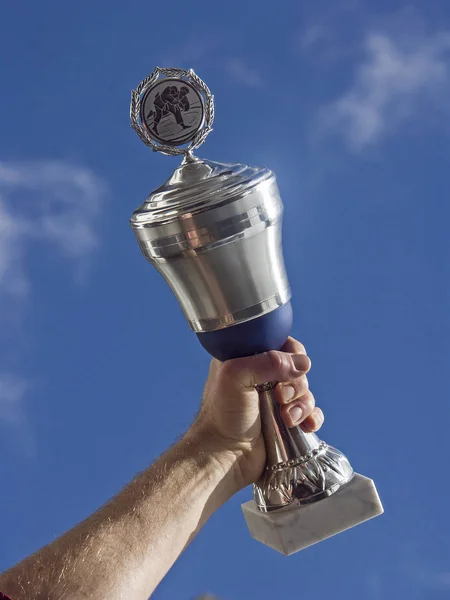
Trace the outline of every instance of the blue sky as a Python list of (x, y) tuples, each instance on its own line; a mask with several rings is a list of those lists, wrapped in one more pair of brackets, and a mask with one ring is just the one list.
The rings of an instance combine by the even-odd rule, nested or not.
[(3, 58), (0, 127), (0, 389), (1, 570), (51, 540), (89, 514), (155, 458), (185, 430), (196, 412), (209, 360), (190, 331), (168, 287), (141, 256), (127, 221), (134, 209), (172, 172), (179, 160), (152, 154), (130, 129), (128, 118), (129, 91), (156, 66), (194, 67), (217, 97), (215, 130), (197, 154), (215, 160), (268, 166), (276, 172), (285, 207), (284, 250), (294, 298), (294, 335), (304, 342), (312, 358), (311, 387), (327, 418), (321, 436), (347, 453), (356, 470), (376, 480), (386, 515), (286, 559), (249, 538), (239, 507), (251, 494), (244, 489), (210, 520), (153, 596), (157, 600), (189, 599), (208, 590), (224, 600), (323, 597), (376, 600), (449, 598), (450, 589), (447, 457), (448, 453), (450, 326), (448, 163), (450, 147), (450, 8), (446, 2), (328, 1), (245, 2), (169, 2), (8, 2), (0, 22), (0, 50)]

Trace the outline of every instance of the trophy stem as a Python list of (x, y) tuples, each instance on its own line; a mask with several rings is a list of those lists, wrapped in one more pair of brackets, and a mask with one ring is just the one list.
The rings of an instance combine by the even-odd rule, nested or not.
[(300, 427), (288, 428), (283, 422), (279, 407), (272, 394), (277, 382), (269, 382), (256, 387), (259, 393), (262, 429), (266, 450), (266, 465), (262, 476), (253, 487), (254, 499), (260, 511), (264, 512), (311, 503), (331, 495), (352, 479), (354, 473), (349, 461), (341, 452), (322, 441), (313, 433), (304, 433)]

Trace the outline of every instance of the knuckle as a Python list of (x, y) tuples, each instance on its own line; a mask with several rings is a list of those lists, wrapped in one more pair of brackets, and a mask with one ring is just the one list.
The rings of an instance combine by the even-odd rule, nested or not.
[[(282, 406), (281, 405), (280, 411), (282, 416), (285, 421), (288, 420), (290, 420), (290, 411), (293, 405), (291, 402), (290, 404), (286, 404)], [(300, 403), (295, 403), (298, 404)]]
[[(291, 381), (277, 385), (277, 391), (279, 403), (284, 404), (288, 404), (294, 401), (299, 399), (307, 393), (309, 388), (307, 377), (304, 375)], [(289, 389), (289, 388), (293, 388), (293, 392)]]
[(240, 366), (237, 360), (229, 360), (219, 365), (216, 373), (220, 382), (227, 379), (235, 379), (240, 370)]
[(283, 353), (276, 351), (273, 350), (266, 353), (266, 356), (271, 366), (276, 372), (280, 372), (283, 370), (284, 362), (284, 357)]
[(306, 354), (306, 350), (304, 345), (294, 337), (289, 337), (284, 347), (286, 352), (289, 352), (295, 354)]
[(304, 344), (297, 340), (298, 350), (299, 354), (300, 353), (306, 354), (306, 349), (304, 345)]
[(304, 413), (309, 415), (312, 414), (315, 408), (315, 399), (313, 394), (308, 390), (300, 400), (301, 405), (304, 412)]
[(309, 383), (306, 375), (304, 375), (300, 377), (294, 382), (294, 386), (296, 390), (296, 392), (300, 395), (306, 393), (309, 389)]
[(317, 419), (320, 425), (322, 425), (325, 419), (324, 413), (323, 412), (319, 407), (315, 407), (314, 411), (317, 416)]
[(322, 426), (324, 421), (324, 417), (323, 413), (320, 408), (316, 407), (313, 412), (305, 422), (304, 430), (307, 432), (318, 431)]

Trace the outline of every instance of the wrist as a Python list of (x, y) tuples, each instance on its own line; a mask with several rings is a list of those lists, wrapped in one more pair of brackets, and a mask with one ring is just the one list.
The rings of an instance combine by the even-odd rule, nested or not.
[(240, 466), (239, 464), (241, 452), (229, 448), (210, 428), (202, 426), (197, 422), (192, 425), (183, 438), (181, 443), (184, 447), (186, 452), (200, 462), (213, 478), (220, 480), (222, 489), (225, 497), (224, 502), (248, 484), (242, 481)]

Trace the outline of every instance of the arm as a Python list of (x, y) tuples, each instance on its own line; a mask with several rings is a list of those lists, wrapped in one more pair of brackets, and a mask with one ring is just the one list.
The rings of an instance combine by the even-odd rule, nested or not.
[(0, 577), (0, 589), (16, 600), (53, 599), (67, 598), (73, 600), (90, 598), (107, 599), (129, 598), (146, 599), (192, 537), (206, 520), (236, 489), (232, 470), (233, 460), (224, 453), (206, 450), (206, 445), (192, 435), (188, 435), (153, 464), (149, 469), (138, 476), (120, 493), (96, 513), (57, 540)]
[[(306, 373), (310, 362), (299, 343), (289, 339), (284, 352), (273, 352), (258, 356), (221, 363), (213, 359), (200, 411), (196, 421), (183, 438), (144, 472), (138, 476), (120, 493), (93, 515), (55, 541), (0, 576), (0, 590), (17, 600), (79, 600), (89, 598), (100, 600), (118, 600), (126, 597), (135, 600), (146, 600), (186, 546), (213, 512), (237, 491), (258, 478), (264, 466), (265, 456), (259, 418), (258, 397), (253, 385), (269, 380), (285, 381), (293, 387), (294, 395), (288, 403), (281, 392), (287, 385), (277, 385), (277, 399), (283, 406), (284, 417), (289, 427), (301, 421), (306, 430), (316, 430), (324, 420), (320, 409), (314, 408), (314, 400), (307, 388)], [(301, 408), (302, 414), (294, 418), (293, 408)]]

